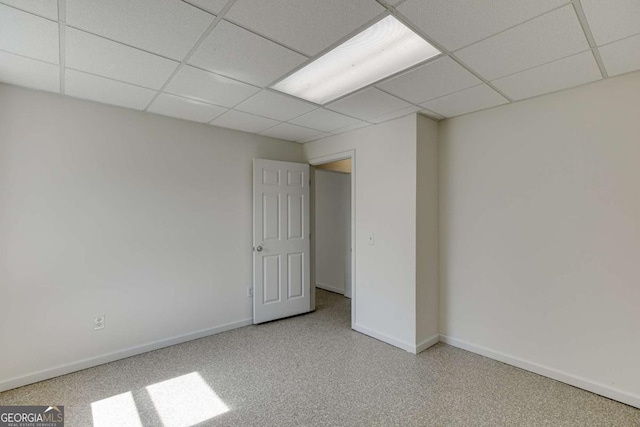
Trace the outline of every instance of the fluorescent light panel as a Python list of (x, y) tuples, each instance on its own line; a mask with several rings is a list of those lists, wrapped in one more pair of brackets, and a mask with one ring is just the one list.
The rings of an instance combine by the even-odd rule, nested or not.
[(405, 69), (440, 54), (438, 50), (395, 18), (390, 15), (338, 46), (291, 75), (274, 85), (273, 89), (319, 104), (324, 104)]

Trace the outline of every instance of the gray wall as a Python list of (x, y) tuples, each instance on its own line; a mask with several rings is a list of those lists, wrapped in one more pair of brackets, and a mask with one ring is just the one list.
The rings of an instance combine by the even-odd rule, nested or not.
[(529, 362), (529, 366), (599, 392), (610, 390), (608, 395), (640, 406), (640, 198), (640, 72), (553, 94), (444, 121), (440, 127), (440, 281), (441, 298), (440, 333), (496, 355)]
[[(82, 360), (96, 358), (103, 362), (112, 351), (126, 356), (138, 346), (195, 333), (206, 333), (247, 323), (253, 315), (246, 288), (252, 284), (252, 158), (302, 161), (302, 146), (258, 136), (55, 95), (0, 85), (0, 292), (2, 303), (0, 311), (0, 389), (20, 383), (8, 380), (53, 368), (55, 374), (91, 363)], [(93, 317), (106, 314), (106, 329), (93, 331)], [(42, 372), (31, 379), (48, 376)]]
[[(304, 145), (305, 158), (310, 160), (355, 149), (356, 155), (352, 177), (355, 181), (355, 240), (353, 244), (355, 252), (355, 316), (354, 329), (409, 351), (415, 351), (416, 324), (415, 320), (416, 296), (416, 116), (413, 115), (316, 141)], [(369, 234), (375, 234), (375, 245), (368, 245)]]
[(425, 116), (417, 116), (417, 176), (416, 199), (417, 218), (416, 229), (416, 341), (419, 346), (425, 348), (439, 340), (439, 301), (438, 204), (438, 124)]

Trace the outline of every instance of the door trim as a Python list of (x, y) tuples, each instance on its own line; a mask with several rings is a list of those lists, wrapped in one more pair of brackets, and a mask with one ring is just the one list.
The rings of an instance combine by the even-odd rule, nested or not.
[[(351, 262), (351, 289), (352, 293), (351, 302), (351, 328), (354, 329), (356, 324), (356, 300), (357, 296), (356, 267), (356, 225), (355, 221), (356, 217), (356, 175), (357, 171), (356, 150), (352, 150), (344, 151), (309, 159), (308, 161), (311, 166), (315, 166), (326, 163), (340, 160), (351, 159), (352, 170), (351, 173)], [(312, 244), (314, 248), (312, 262), (314, 271), (311, 285), (315, 288), (315, 184), (311, 190), (314, 195), (314, 215), (313, 219), (314, 223), (312, 227), (313, 233)]]

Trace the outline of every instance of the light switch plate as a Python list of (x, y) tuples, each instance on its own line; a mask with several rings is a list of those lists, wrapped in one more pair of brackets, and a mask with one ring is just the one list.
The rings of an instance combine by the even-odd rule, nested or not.
[(369, 234), (368, 239), (368, 245), (375, 245), (375, 235), (373, 234)]

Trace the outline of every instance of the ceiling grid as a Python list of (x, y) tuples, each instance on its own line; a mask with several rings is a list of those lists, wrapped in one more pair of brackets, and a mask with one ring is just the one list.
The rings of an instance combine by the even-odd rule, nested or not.
[(605, 67), (601, 56), (592, 33), (585, 14), (581, 4), (579, 0), (574, 0), (573, 5), (577, 16), (583, 29), (586, 38), (588, 42), (598, 66), (599, 69), (603, 78), (607, 78), (609, 77)]
[[(599, 0), (494, 0), (490, 2), (433, 0), (326, 0), (322, 2), (311, 0), (160, 0), (114, 0), (105, 4), (99, 0), (42, 0), (35, 2), (0, 0), (0, 82), (31, 88), (304, 143), (418, 112), (438, 120), (551, 93), (640, 69), (640, 62), (635, 58), (640, 41), (640, 4), (635, 0), (610, 0), (605, 7)], [(271, 87), (390, 14), (442, 53), (322, 105), (273, 90)]]
[(65, 93), (65, 71), (66, 65), (65, 66), (66, 31), (66, 17), (65, 0), (57, 0), (58, 15), (59, 27), (59, 70), (60, 88), (60, 92), (63, 96)]
[(158, 92), (145, 108), (146, 112), (150, 106), (172, 81), (178, 73), (184, 66), (191, 56), (195, 53), (198, 48), (223, 18), (225, 14), (232, 6), (236, 0), (229, 0), (228, 2), (221, 12), (207, 28), (187, 54)]

